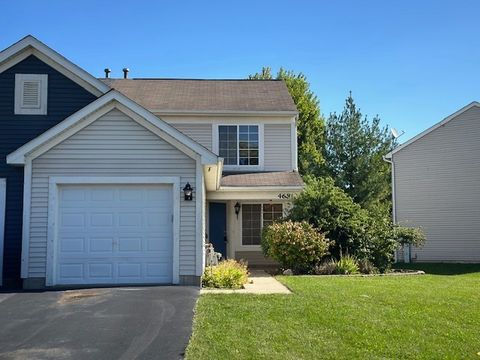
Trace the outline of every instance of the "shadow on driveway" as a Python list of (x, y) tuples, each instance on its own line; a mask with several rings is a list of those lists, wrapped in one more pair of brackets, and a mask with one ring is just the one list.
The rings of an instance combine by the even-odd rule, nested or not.
[(153, 287), (98, 288), (63, 291), (0, 293), (0, 359), (122, 359), (182, 359), (191, 334), (194, 307), (199, 294), (199, 289), (194, 287), (162, 286)]

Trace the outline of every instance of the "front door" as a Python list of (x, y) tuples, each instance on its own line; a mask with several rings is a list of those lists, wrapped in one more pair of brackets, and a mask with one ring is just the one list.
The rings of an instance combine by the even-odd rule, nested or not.
[(221, 253), (223, 258), (226, 258), (226, 244), (227, 240), (226, 235), (226, 203), (219, 203), (209, 202), (209, 240), (213, 245), (215, 251)]

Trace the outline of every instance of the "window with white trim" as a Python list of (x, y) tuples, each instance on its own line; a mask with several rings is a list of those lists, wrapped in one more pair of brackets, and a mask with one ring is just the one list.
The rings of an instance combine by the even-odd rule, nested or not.
[(259, 129), (259, 125), (218, 125), (219, 156), (224, 158), (224, 165), (229, 166), (260, 166), (260, 158)]
[(48, 87), (48, 75), (44, 74), (15, 74), (15, 102), (14, 106), (15, 114), (38, 115), (47, 115)]
[(265, 204), (242, 204), (242, 245), (260, 245), (262, 229), (266, 226), (283, 217), (283, 204), (278, 204), (267, 203)]

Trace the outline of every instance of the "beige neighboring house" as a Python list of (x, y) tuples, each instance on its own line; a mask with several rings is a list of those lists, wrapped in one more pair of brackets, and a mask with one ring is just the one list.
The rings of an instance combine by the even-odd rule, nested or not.
[(398, 224), (422, 227), (426, 235), (426, 243), (422, 248), (406, 247), (397, 252), (397, 261), (414, 262), (480, 262), (480, 103), (473, 102), (398, 147), (385, 157), (392, 165), (393, 212), (394, 220)]

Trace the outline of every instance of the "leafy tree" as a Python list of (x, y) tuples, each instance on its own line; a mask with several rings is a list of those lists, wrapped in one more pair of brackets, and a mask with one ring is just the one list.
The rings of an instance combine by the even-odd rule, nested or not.
[[(298, 149), (299, 159), (299, 170), (301, 174), (320, 175), (323, 164), (324, 132), (324, 120), (320, 113), (319, 102), (316, 96), (312, 91), (305, 75), (301, 73), (297, 73), (280, 68), (275, 78), (284, 80), (288, 89), (299, 112), (297, 123)], [(264, 67), (261, 72), (249, 76), (249, 79), (274, 79), (270, 67)]]
[(363, 116), (350, 93), (346, 100), (344, 109), (341, 114), (334, 113), (329, 116), (326, 126), (325, 139), (325, 174), (335, 179), (335, 183), (364, 208), (381, 207), (386, 211), (390, 208), (391, 190), (390, 165), (383, 160), (383, 156), (394, 147), (394, 139), (390, 136), (388, 127), (381, 127), (378, 115), (370, 121)]

